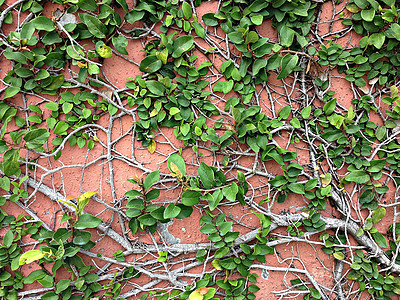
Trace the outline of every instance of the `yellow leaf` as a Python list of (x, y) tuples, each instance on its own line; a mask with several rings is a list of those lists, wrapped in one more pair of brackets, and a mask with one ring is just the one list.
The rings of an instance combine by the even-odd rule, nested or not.
[(91, 197), (95, 195), (96, 194), (98, 193), (93, 191), (89, 191), (81, 195), (80, 200), (83, 200)]
[(29, 264), (30, 263), (36, 260), (38, 260), (44, 257), (44, 253), (42, 251), (38, 250), (31, 250), (22, 254), (19, 260), (19, 265)]
[(152, 154), (155, 152), (156, 148), (156, 143), (153, 139), (151, 144), (152, 145), (150, 145), (147, 147), (148, 151)]
[(171, 174), (173, 177), (177, 177), (178, 179), (182, 179), (183, 177), (183, 175), (181, 171), (179, 170), (177, 165), (172, 162), (170, 164), (170, 168), (172, 172)]
[(391, 93), (391, 97), (393, 98), (397, 96), (399, 91), (398, 92), (398, 88), (394, 85), (393, 84), (390, 88)]
[(325, 174), (321, 174), (320, 176), (322, 180), (321, 181), (325, 186), (329, 185), (332, 179), (332, 175), (329, 173)]
[(159, 112), (155, 109), (152, 109), (154, 110), (150, 113), (150, 117), (153, 117), (157, 115), (158, 113)]
[(212, 264), (212, 265), (215, 269), (220, 271), (221, 269), (222, 271), (222, 268), (219, 263), (219, 260), (218, 259), (214, 259), (211, 264)]
[(358, 6), (354, 4), (350, 4), (346, 6), (346, 9), (351, 12), (353, 13), (357, 13), (359, 10)]
[(87, 68), (87, 63), (82, 63), (78, 61), (77, 64), (79, 68)]
[(203, 300), (204, 298), (204, 296), (198, 292), (196, 291), (195, 291), (191, 293), (188, 299), (189, 300)]

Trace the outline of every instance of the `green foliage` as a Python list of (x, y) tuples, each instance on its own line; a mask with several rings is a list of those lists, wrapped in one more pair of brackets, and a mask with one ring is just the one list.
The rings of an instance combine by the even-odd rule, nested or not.
[[(266, 255), (273, 254), (271, 224), (284, 224), (289, 237), (301, 239), (317, 233), (322, 244), (321, 249), (338, 263), (344, 261), (352, 267), (346, 278), (360, 282), (360, 295), (365, 290), (375, 299), (388, 299), (400, 294), (399, 280), (390, 273), (400, 264), (398, 249), (400, 225), (394, 221), (385, 234), (374, 227), (389, 215), (384, 198), (391, 179), (396, 187), (399, 183), (400, 161), (397, 122), (400, 118), (400, 97), (398, 92), (400, 31), (398, 1), (349, 0), (344, 11), (337, 14), (347, 29), (321, 36), (315, 23), (325, 5), (321, 2), (300, 0), (284, 1), (240, 0), (222, 1), (215, 12), (206, 12), (199, 21), (196, 10), (202, 1), (140, 0), (133, 7), (125, 1), (53, 0), (61, 8), (49, 14), (45, 1), (26, 0), (2, 12), (1, 22), (13, 25), (16, 11), (29, 14), (28, 18), (3, 35), (0, 42), (2, 54), (12, 65), (3, 79), (4, 86), (0, 111), (1, 190), (0, 206), (12, 201), (29, 211), (30, 194), (26, 188), (30, 171), (35, 172), (41, 157), (59, 159), (65, 146), (93, 149), (97, 144), (104, 145), (95, 132), (109, 130), (95, 123), (102, 117), (116, 119), (126, 115), (133, 116), (134, 125), (128, 132), (152, 154), (157, 150), (160, 130), (170, 127), (180, 144), (164, 161), (169, 174), (146, 169), (146, 177), (136, 176), (128, 180), (136, 186), (117, 202), (121, 225), (126, 221), (132, 237), (156, 232), (159, 224), (190, 217), (196, 208), (202, 213), (199, 230), (206, 235), (210, 245), (197, 251), (196, 261), (213, 265), (213, 275), (206, 274), (182, 290), (154, 291), (141, 298), (209, 300), (223, 294), (224, 299), (255, 299), (258, 291), (256, 274), (250, 271), (255, 262), (266, 263)], [(130, 266), (102, 285), (93, 265), (85, 265), (80, 253), (93, 248), (92, 229), (104, 226), (101, 218), (83, 211), (96, 192), (87, 192), (78, 197), (71, 196), (58, 202), (71, 210), (62, 215), (61, 226), (50, 229), (29, 217), (8, 215), (0, 209), (0, 222), (5, 231), (0, 248), (0, 298), (17, 299), (19, 290), (36, 281), (49, 290), (41, 299), (94, 299), (100, 295), (119, 298), (126, 280), (139, 277), (142, 272)], [(143, 59), (136, 64), (141, 74), (126, 79), (125, 88), (112, 87), (104, 71), (110, 61), (130, 55), (130, 41), (143, 40)], [(252, 209), (251, 215), (261, 221), (252, 244), (240, 243), (237, 220), (227, 215), (225, 206), (237, 205)], [(353, 89), (353, 102), (346, 108), (331, 87), (333, 68), (346, 79)], [(293, 197), (303, 200), (305, 205), (295, 218), (279, 218), (271, 211), (272, 203), (287, 204)], [(266, 196), (257, 204), (253, 201), (255, 188), (246, 180), (255, 175), (265, 176)], [(309, 290), (303, 299), (322, 299), (320, 291), (299, 278), (290, 281), (298, 290)], [(344, 217), (351, 230), (333, 225), (327, 210), (328, 204)], [(161, 195), (165, 182), (172, 182), (179, 191), (174, 202), (166, 202)], [(156, 252), (153, 263), (168, 264), (176, 255), (167, 248)], [(361, 35), (358, 45), (350, 48), (340, 41), (347, 31)], [(277, 32), (278, 41), (263, 36), (259, 28), (270, 21)], [(35, 249), (21, 248), (21, 238), (27, 235), (38, 243)], [(349, 248), (349, 233), (360, 243), (368, 239), (362, 251)], [(42, 267), (25, 276), (18, 271), (23, 264), (36, 264)], [(255, 157), (253, 168), (238, 167), (242, 155)], [(108, 141), (108, 161), (120, 156), (119, 150)], [(196, 163), (190, 162), (181, 150), (191, 148), (196, 156)], [(113, 255), (113, 262), (125, 262), (125, 252), (118, 250)], [(71, 277), (58, 280), (58, 269), (70, 270)], [(309, 157), (298, 156), (292, 149), (308, 149)], [(282, 83), (282, 90), (270, 90), (277, 80)], [(392, 265), (383, 265), (383, 248)], [(381, 117), (382, 123), (376, 125), (373, 114)], [(279, 95), (276, 108), (271, 94)], [(34, 94), (41, 102), (27, 101)], [(327, 225), (336, 230), (335, 234), (326, 231)], [(137, 163), (133, 153), (128, 163)], [(213, 164), (207, 163), (205, 157), (213, 157)], [(216, 34), (222, 34), (221, 41), (215, 42)], [(43, 267), (52, 263), (51, 273)], [(300, 92), (288, 92), (291, 85)], [(124, 241), (132, 242), (124, 231)]]

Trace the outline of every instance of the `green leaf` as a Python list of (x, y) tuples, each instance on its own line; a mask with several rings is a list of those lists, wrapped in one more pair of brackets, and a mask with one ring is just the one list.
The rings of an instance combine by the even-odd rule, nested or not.
[(370, 179), (370, 177), (365, 171), (361, 170), (354, 170), (348, 175), (344, 178), (348, 181), (351, 181), (356, 183), (361, 184), (368, 182)]
[(186, 19), (190, 19), (192, 16), (193, 12), (190, 4), (186, 2), (183, 2), (182, 5), (182, 9), (184, 16)]
[(67, 289), (69, 286), (71, 282), (71, 280), (67, 279), (61, 279), (57, 282), (56, 287), (56, 293), (58, 294)]
[(373, 225), (377, 223), (385, 217), (386, 213), (386, 209), (383, 207), (378, 207), (377, 209), (373, 211), (372, 218)]
[(153, 189), (149, 191), (146, 195), (146, 201), (151, 201), (159, 197), (160, 195), (160, 190), (156, 189)]
[(78, 220), (74, 225), (75, 228), (79, 229), (94, 228), (98, 226), (102, 221), (101, 219), (90, 214), (82, 214), (78, 219)]
[(238, 192), (238, 187), (236, 183), (234, 182), (230, 185), (232, 186), (224, 187), (222, 191), (223, 191), (224, 196), (230, 201), (234, 201), (236, 200), (236, 196)]
[(41, 128), (39, 129), (35, 129), (30, 131), (24, 136), (24, 140), (25, 140), (29, 149), (33, 149), (42, 146), (48, 139), (50, 135), (50, 133), (45, 128)]
[[(106, 35), (108, 31), (106, 26), (97, 18), (89, 14), (80, 14), (81, 18), (83, 22), (88, 28), (89, 32), (99, 39), (106, 38)], [(83, 20), (82, 18), (83, 15)]]
[(207, 25), (205, 26), (209, 26), (213, 27), (218, 25), (218, 19), (216, 18), (214, 13), (207, 13), (202, 16), (202, 18), (203, 22)]
[[(184, 160), (178, 153), (171, 154), (167, 161), (167, 165), (169, 169), (171, 172), (176, 174), (179, 170), (181, 177), (184, 177), (186, 174), (186, 164)], [(176, 169), (175, 168), (172, 164), (174, 164), (178, 170), (174, 170)]]
[(205, 37), (205, 30), (201, 24), (197, 22), (193, 22), (192, 25), (195, 31), (198, 36), (204, 39)]
[(361, 17), (364, 21), (368, 22), (372, 22), (374, 18), (375, 14), (375, 9), (372, 8), (368, 10), (362, 10), (361, 13)]
[(3, 239), (3, 245), (8, 248), (10, 247), (12, 243), (14, 238), (14, 234), (12, 230), (8, 230), (4, 236)]
[(371, 35), (368, 39), (368, 44), (372, 44), (374, 46), (378, 49), (381, 49), (385, 41), (385, 37), (384, 33), (380, 32), (381, 33), (375, 33), (371, 34)]
[(331, 100), (326, 103), (323, 108), (323, 111), (328, 115), (332, 114), (334, 110), (336, 107), (337, 99), (335, 98)]
[(312, 190), (313, 189), (317, 186), (318, 182), (318, 179), (314, 178), (315, 179), (311, 179), (307, 181), (304, 187), (305, 190), (308, 191)]
[(41, 300), (58, 300), (59, 298), (59, 296), (54, 292), (48, 292), (46, 293), (41, 296)]
[(295, 55), (290, 54), (286, 54), (283, 58), (281, 64), (281, 71), (278, 76), (277, 79), (282, 79), (286, 77), (294, 70), (297, 65), (299, 59), (296, 53)]
[(386, 238), (380, 233), (378, 232), (374, 233), (372, 233), (372, 235), (377, 244), (381, 247), (385, 247), (384, 248), (388, 247)]
[(206, 224), (202, 227), (201, 227), (200, 231), (205, 234), (211, 234), (217, 232), (217, 229), (215, 225), (213, 224)]
[(345, 255), (341, 252), (334, 252), (333, 255), (336, 259), (341, 260), (345, 259)]
[(214, 173), (212, 169), (207, 165), (203, 162), (201, 162), (200, 166), (198, 169), (198, 173), (200, 177), (200, 179), (205, 189), (211, 189), (215, 184), (214, 177)]
[(228, 34), (228, 37), (233, 43), (238, 45), (243, 44), (244, 40), (244, 38), (243, 33), (239, 32), (232, 32)]
[(386, 33), (388, 37), (398, 39), (396, 40), (400, 41), (400, 25), (396, 23), (392, 23), (390, 27), (386, 32)]
[(11, 185), (10, 179), (7, 177), (5, 176), (0, 178), (0, 188), (6, 191), (10, 191)]
[(59, 104), (56, 102), (49, 102), (45, 104), (44, 107), (52, 111), (58, 111)]
[(151, 226), (155, 224), (156, 224), (157, 220), (149, 214), (147, 214), (140, 216), (137, 220), (142, 224), (146, 226)]
[(299, 183), (291, 183), (287, 186), (290, 191), (297, 194), (305, 194), (304, 187), (304, 185)]
[(181, 36), (176, 39), (173, 44), (173, 50), (172, 57), (174, 58), (178, 58), (191, 49), (194, 43), (194, 37), (192, 36)]
[[(78, 0), (77, 6), (78, 5), (81, 9), (85, 10), (96, 11), (97, 9), (97, 5), (95, 0)], [(76, 0), (72, 0), (75, 2), (76, 2)]]
[(150, 81), (146, 81), (146, 86), (151, 93), (158, 96), (162, 96), (164, 95), (166, 90), (165, 86), (161, 83), (157, 81), (153, 80), (148, 80)]
[(55, 26), (54, 22), (50, 19), (46, 17), (42, 16), (40, 16), (35, 18), (30, 22), (32, 22), (36, 29), (37, 30), (51, 31), (55, 30)]
[[(223, 247), (217, 250), (216, 251), (214, 255), (215, 258), (222, 258), (227, 255), (230, 251), (231, 250), (227, 247)], [(202, 297), (201, 299), (203, 299)]]
[(145, 13), (144, 9), (143, 11), (132, 10), (125, 15), (125, 19), (128, 23), (132, 24), (137, 21), (142, 20), (145, 14)]
[(69, 124), (67, 122), (63, 121), (59, 121), (55, 127), (53, 133), (59, 135), (66, 135), (67, 133), (68, 127), (69, 129)]
[(253, 76), (256, 76), (262, 68), (266, 67), (268, 61), (264, 58), (258, 58), (253, 64), (252, 73), (253, 71)]
[(182, 209), (176, 206), (172, 203), (169, 203), (169, 204), (166, 208), (164, 212), (164, 218), (167, 219), (176, 218), (174, 217), (178, 216), (181, 210)]
[(8, 176), (16, 175), (20, 173), (20, 165), (18, 161), (20, 157), (19, 152), (17, 149), (10, 149), (4, 154), (3, 161), (3, 170), (5, 175)]
[[(289, 47), (292, 45), (295, 33), (296, 33), (294, 30), (284, 25), (281, 29), (279, 33), (280, 33), (279, 38), (280, 36), (280, 44), (284, 47)], [(282, 77), (283, 78), (287, 76)], [(297, 65), (297, 62), (296, 63)]]
[(147, 175), (143, 183), (143, 186), (145, 190), (146, 191), (152, 187), (160, 178), (160, 174), (159, 170), (157, 170), (152, 172), (148, 175)]
[(231, 221), (227, 222), (225, 222), (220, 225), (219, 228), (218, 228), (221, 235), (224, 236), (230, 231), (233, 225), (233, 222)]
[(370, 161), (370, 165), (367, 169), (368, 172), (375, 173), (382, 171), (382, 170), (386, 164), (386, 159), (381, 159), (379, 160), (374, 160)]
[(89, 242), (91, 237), (91, 233), (86, 231), (76, 230), (74, 235), (73, 242), (76, 245), (81, 246), (85, 245)]
[(82, 60), (82, 57), (85, 57), (85, 54), (84, 54), (82, 49), (79, 47), (75, 45), (74, 46), (70, 45), (66, 47), (67, 55), (76, 60)]
[(32, 22), (28, 22), (23, 25), (20, 34), (20, 39), (22, 40), (26, 39), (29, 40), (32, 36), (35, 30), (35, 26)]
[(161, 68), (163, 64), (161, 60), (156, 57), (158, 56), (154, 55), (149, 55), (141, 61), (139, 68), (140, 71), (143, 72), (149, 73), (153, 73), (157, 71)]
[(216, 92), (223, 92), (224, 94), (228, 94), (233, 88), (234, 84), (233, 80), (228, 80), (230, 81), (220, 81), (214, 84), (213, 91)]
[(125, 12), (126, 13), (128, 13), (129, 9), (128, 4), (127, 6), (126, 0), (117, 0), (117, 1), (121, 6)]
[(117, 35), (112, 37), (112, 42), (116, 50), (120, 53), (124, 55), (128, 55), (128, 53), (126, 49), (126, 46), (128, 46), (128, 41), (125, 36), (121, 35)]
[(184, 191), (182, 195), (182, 204), (184, 204), (186, 206), (193, 206), (199, 203), (200, 199), (201, 193), (196, 191)]
[(20, 91), (20, 87), (17, 87), (11, 86), (7, 88), (4, 94), (3, 100), (4, 99), (10, 98), (14, 96)]

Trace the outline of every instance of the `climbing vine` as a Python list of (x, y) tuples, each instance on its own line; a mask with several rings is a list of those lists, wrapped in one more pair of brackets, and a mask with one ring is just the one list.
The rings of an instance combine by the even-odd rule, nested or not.
[(400, 99), (399, 90), (400, 52), (399, 1), (393, 0), (232, 0), (226, 1), (130, 0), (0, 0), (0, 53), (1, 57), (0, 112), (0, 224), (0, 297), (7, 299), (181, 299), (198, 300), (221, 299), (393, 299), (400, 294), (400, 226), (398, 209), (400, 174)]

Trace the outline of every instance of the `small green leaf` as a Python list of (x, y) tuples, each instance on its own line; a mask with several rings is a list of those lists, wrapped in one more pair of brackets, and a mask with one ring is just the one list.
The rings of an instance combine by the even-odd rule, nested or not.
[(12, 230), (8, 230), (4, 236), (3, 239), (3, 245), (8, 248), (10, 247), (12, 243), (14, 238), (14, 234)]
[(3, 170), (5, 175), (8, 176), (16, 175), (21, 172), (20, 171), (20, 165), (18, 161), (20, 157), (19, 152), (17, 149), (10, 149), (4, 154), (3, 159)]
[(299, 183), (290, 183), (288, 186), (288, 188), (291, 192), (299, 194), (305, 194), (304, 187), (304, 185)]
[(67, 279), (61, 279), (57, 282), (56, 287), (56, 293), (58, 294), (67, 289), (69, 286), (71, 282), (71, 280)]
[(336, 259), (340, 260), (344, 260), (345, 259), (345, 255), (341, 252), (334, 252), (333, 255)]
[(193, 11), (192, 10), (191, 5), (185, 1), (182, 4), (182, 9), (184, 16), (187, 20), (191, 18), (192, 16)]
[(171, 154), (167, 161), (167, 165), (169, 169), (172, 173), (176, 173), (176, 171), (172, 165), (172, 163), (173, 163), (181, 174), (180, 174), (183, 178), (186, 174), (186, 164), (184, 160), (178, 153)]
[(294, 70), (297, 65), (298, 61), (299, 58), (297, 54), (294, 55), (290, 54), (286, 54), (283, 58), (281, 62), (281, 71), (278, 76), (277, 79), (282, 79), (286, 77)]
[(200, 199), (201, 193), (196, 191), (184, 191), (182, 195), (182, 204), (184, 204), (186, 206), (193, 206), (199, 203)]
[(375, 9), (371, 8), (372, 9), (366, 10), (365, 9), (361, 11), (361, 16), (364, 21), (368, 22), (372, 22), (374, 18), (375, 14)]
[(374, 233), (372, 233), (372, 235), (377, 244), (381, 247), (385, 247), (384, 248), (388, 247), (386, 238), (380, 233), (378, 232)]
[(146, 192), (148, 190), (160, 179), (160, 174), (159, 170), (157, 170), (152, 172), (148, 175), (147, 175), (143, 183), (143, 186)]
[(334, 110), (336, 107), (337, 99), (335, 98), (331, 100), (326, 103), (323, 108), (323, 111), (328, 115), (332, 114)]
[(79, 14), (83, 22), (88, 28), (89, 32), (99, 39), (106, 38), (106, 35), (108, 31), (106, 26), (97, 18), (89, 14), (85, 13), (86, 14)]
[(178, 58), (191, 49), (194, 43), (194, 37), (192, 36), (181, 36), (176, 39), (173, 44), (173, 50), (172, 57), (174, 58)]
[(196, 34), (200, 37), (204, 39), (205, 37), (205, 30), (201, 24), (197, 22), (193, 22), (192, 25), (195, 30)]
[(215, 185), (214, 178), (214, 173), (212, 169), (207, 165), (203, 162), (201, 162), (200, 166), (198, 169), (198, 173), (200, 177), (200, 179), (205, 189), (210, 189)]
[(32, 22), (36, 29), (37, 30), (51, 31), (55, 30), (55, 26), (54, 22), (50, 19), (46, 17), (42, 16), (40, 16), (35, 18), (30, 22)]
[(156, 55), (149, 55), (141, 61), (139, 68), (140, 71), (143, 72), (149, 73), (153, 73), (159, 70), (163, 65), (162, 61), (159, 59), (158, 59)]
[(165, 86), (161, 83), (157, 81), (153, 80), (150, 80), (146, 82), (146, 86), (151, 93), (158, 96), (163, 96), (166, 90)]
[(170, 203), (166, 208), (164, 212), (164, 218), (167, 219), (176, 218), (174, 217), (178, 216), (181, 210), (182, 209), (176, 206), (172, 203)]
[(368, 182), (370, 179), (370, 177), (365, 171), (361, 170), (354, 170), (348, 175), (344, 178), (348, 181), (352, 181), (356, 183), (361, 184)]
[(138, 221), (142, 224), (146, 226), (151, 226), (155, 224), (156, 224), (157, 220), (149, 214), (145, 214), (137, 218)]
[(372, 217), (372, 221), (374, 225), (375, 224), (379, 222), (379, 221), (383, 219), (386, 214), (386, 209), (383, 207), (378, 207), (377, 209), (373, 211)]
[(90, 214), (81, 214), (83, 215), (79, 216), (78, 220), (74, 225), (75, 228), (79, 229), (94, 228), (98, 226), (102, 221), (101, 219)]
[(20, 87), (17, 87), (11, 86), (7, 88), (4, 94), (3, 100), (4, 99), (10, 98), (14, 96), (20, 91)]
[[(281, 29), (279, 33), (281, 34), (279, 35), (281, 43), (280, 44), (285, 47), (289, 47), (291, 46), (293, 42), (294, 36), (296, 33), (294, 30), (284, 25)], [(281, 77), (283, 78), (287, 76), (288, 75)], [(296, 63), (297, 65), (297, 62)]]

